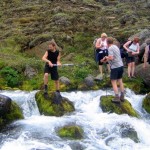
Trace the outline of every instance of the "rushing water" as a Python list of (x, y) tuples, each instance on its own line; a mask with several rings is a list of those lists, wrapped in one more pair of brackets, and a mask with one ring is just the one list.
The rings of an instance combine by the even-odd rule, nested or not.
[[(126, 88), (126, 97), (131, 103), (134, 108), (141, 115), (141, 119), (134, 118), (127, 115), (118, 115), (114, 113), (103, 113), (99, 105), (100, 100), (100, 96), (105, 95), (107, 91), (97, 90), (99, 91), (77, 92), (69, 92), (71, 93), (64, 92), (60, 94), (65, 97), (71, 100), (74, 104), (76, 111), (70, 114), (65, 115), (61, 117), (52, 117), (48, 116), (40, 115), (35, 101), (35, 95), (36, 91), (31, 92), (17, 91), (0, 91), (0, 93), (10, 97), (13, 100), (20, 106), (23, 112), (25, 119), (14, 122), (6, 127), (0, 134), (0, 150), (150, 150), (150, 115), (145, 112), (142, 108), (142, 101), (145, 95), (136, 95), (130, 90)], [(81, 140), (72, 140), (64, 139), (60, 138), (57, 134), (57, 130), (65, 125), (73, 125), (80, 125), (84, 131), (84, 138)], [(127, 134), (131, 130), (135, 132), (133, 133), (137, 133), (138, 140), (133, 138), (129, 138)], [(106, 94), (114, 94), (111, 90)]]

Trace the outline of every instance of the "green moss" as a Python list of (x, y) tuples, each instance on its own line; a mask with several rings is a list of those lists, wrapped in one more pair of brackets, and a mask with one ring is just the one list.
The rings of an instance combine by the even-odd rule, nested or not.
[(83, 131), (81, 127), (77, 126), (66, 126), (58, 130), (58, 135), (63, 138), (76, 139), (82, 139), (83, 137)]
[(5, 120), (6, 118), (7, 122), (9, 122), (19, 119), (23, 119), (23, 116), (21, 111), (18, 105), (14, 102), (12, 102), (11, 108), (11, 112), (7, 114), (6, 114), (5, 118), (6, 116)]
[(35, 97), (36, 97), (37, 104), (39, 109), (40, 113), (48, 116), (61, 116), (65, 114), (66, 113), (67, 113), (71, 112), (75, 110), (72, 102), (71, 102), (65, 98), (63, 98), (61, 102), (59, 103), (61, 104), (55, 104), (54, 100), (53, 102), (54, 94), (53, 92), (49, 93), (49, 97), (45, 98), (44, 97), (43, 95), (45, 94), (41, 91), (38, 92), (37, 92)]
[(7, 124), (11, 122), (19, 119), (23, 119), (23, 115), (21, 110), (18, 105), (14, 102), (12, 102), (11, 105), (10, 112), (8, 113), (4, 116), (0, 118), (0, 129)]
[(150, 93), (148, 93), (148, 95), (144, 98), (142, 106), (149, 114), (150, 112)]
[(108, 96), (103, 96), (99, 99), (101, 100), (100, 103), (101, 109), (102, 107), (103, 112), (108, 112), (120, 114), (127, 114), (134, 117), (139, 117), (138, 113), (133, 109), (131, 103), (129, 101), (125, 100), (126, 101), (120, 104), (116, 104), (111, 102), (111, 100), (115, 97), (110, 95)]
[(138, 78), (134, 79), (129, 79), (128, 77), (124, 77), (123, 82), (124, 80), (124, 85), (126, 88), (130, 88), (132, 90), (136, 93), (141, 93), (141, 92), (144, 87), (144, 85), (142, 79)]

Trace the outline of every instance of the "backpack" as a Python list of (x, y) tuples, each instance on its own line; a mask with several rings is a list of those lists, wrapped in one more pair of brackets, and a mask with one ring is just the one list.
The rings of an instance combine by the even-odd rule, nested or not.
[[(120, 52), (121, 58), (126, 58), (128, 55), (127, 50), (126, 52), (126, 48), (125, 50), (123, 46), (125, 44), (125, 43), (121, 45), (120, 48)], [(133, 41), (131, 41), (131, 43), (127, 46), (130, 47), (132, 45)]]

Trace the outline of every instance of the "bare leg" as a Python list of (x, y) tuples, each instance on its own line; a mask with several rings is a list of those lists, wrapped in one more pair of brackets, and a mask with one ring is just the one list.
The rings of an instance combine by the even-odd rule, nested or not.
[(132, 76), (131, 75), (131, 63), (128, 63), (128, 77)]
[(108, 73), (110, 73), (110, 66), (111, 65), (107, 64)]
[(56, 90), (59, 90), (59, 80), (56, 80), (55, 83)]
[(122, 79), (123, 78), (119, 79), (118, 80), (120, 87), (121, 92), (125, 93), (124, 92), (124, 87)]
[(115, 95), (119, 94), (118, 93), (117, 80), (111, 80), (112, 85)]
[(135, 62), (132, 62), (131, 65), (131, 76), (134, 76), (135, 68)]
[(103, 70), (102, 65), (99, 65), (99, 70), (102, 77), (103, 75)]
[(46, 73), (44, 75), (44, 85), (47, 85), (48, 83), (48, 75), (50, 74)]

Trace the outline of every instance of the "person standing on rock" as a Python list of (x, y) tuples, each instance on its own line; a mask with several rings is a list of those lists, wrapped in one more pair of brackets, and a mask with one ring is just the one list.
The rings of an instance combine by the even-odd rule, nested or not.
[(42, 58), (43, 61), (46, 62), (44, 70), (44, 94), (48, 94), (48, 77), (50, 73), (51, 75), (51, 79), (55, 81), (56, 92), (59, 92), (59, 77), (57, 69), (57, 66), (54, 66), (54, 64), (58, 64), (56, 65), (61, 66), (60, 59), (60, 54), (58, 50), (56, 48), (56, 43), (52, 41), (49, 44), (49, 49), (47, 50), (46, 51)]
[[(103, 59), (104, 62), (107, 62), (108, 60), (111, 69), (110, 76), (111, 82), (115, 95), (114, 100), (113, 98), (112, 102), (119, 103), (120, 103), (120, 101), (124, 102), (124, 87), (122, 79), (123, 71), (123, 64), (122, 59), (121, 57), (119, 48), (115, 45), (112, 43), (114, 43), (114, 39), (112, 37), (108, 37), (107, 39), (108, 49), (108, 56), (105, 56)], [(119, 97), (119, 90), (117, 84), (118, 82), (119, 84), (121, 93)]]
[[(98, 39), (96, 43), (96, 52), (98, 56), (99, 68), (100, 74), (100, 78), (103, 79), (103, 62), (104, 64), (103, 59), (105, 56), (108, 56), (108, 51), (107, 38), (107, 34), (106, 33), (102, 33), (101, 36), (102, 37)], [(107, 65), (108, 72), (110, 72), (110, 67), (108, 63), (106, 61)]]
[(147, 39), (146, 42), (147, 46), (146, 44), (144, 55), (144, 61), (143, 68), (147, 68), (148, 66), (149, 63), (150, 65), (150, 39)]
[(127, 49), (128, 57), (127, 55), (128, 70), (128, 78), (135, 78), (135, 74), (134, 76), (135, 72), (135, 58), (137, 54), (138, 56), (140, 47), (139, 44), (139, 38), (137, 37), (135, 37), (133, 41), (130, 40), (123, 45), (123, 46), (125, 49), (126, 51)]

